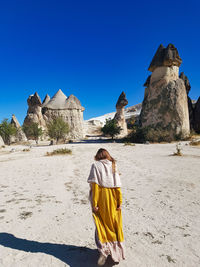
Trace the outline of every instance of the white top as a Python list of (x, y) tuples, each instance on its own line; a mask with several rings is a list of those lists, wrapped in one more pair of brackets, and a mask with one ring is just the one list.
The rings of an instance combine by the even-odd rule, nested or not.
[(96, 162), (92, 164), (89, 176), (87, 182), (90, 183), (95, 183), (102, 187), (111, 188), (121, 187), (121, 182), (120, 177), (116, 169), (115, 173), (113, 173), (112, 164), (112, 162), (106, 159), (103, 160), (95, 161)]

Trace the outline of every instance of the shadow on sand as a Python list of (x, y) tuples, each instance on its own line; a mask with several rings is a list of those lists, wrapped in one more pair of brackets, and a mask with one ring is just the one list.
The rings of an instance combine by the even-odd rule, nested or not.
[[(19, 250), (26, 252), (37, 253), (39, 252), (54, 256), (55, 257), (65, 263), (71, 267), (93, 267), (97, 266), (97, 260), (99, 254), (97, 250), (84, 247), (75, 246), (71, 245), (58, 244), (50, 243), (44, 243), (18, 238), (11, 234), (7, 233), (0, 233), (0, 245), (14, 249)], [(109, 258), (105, 266), (114, 266), (114, 264)]]
[(83, 139), (80, 141), (75, 141), (70, 144), (92, 144), (101, 143), (105, 144), (108, 143), (106, 144), (113, 143), (124, 143), (122, 139), (111, 139), (105, 138), (107, 139), (92, 138), (94, 139)]

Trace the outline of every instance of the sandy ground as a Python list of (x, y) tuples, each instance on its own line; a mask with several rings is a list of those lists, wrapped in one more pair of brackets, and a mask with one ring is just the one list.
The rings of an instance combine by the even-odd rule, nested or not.
[[(30, 151), (22, 152), (24, 146), (17, 146), (7, 147), (0, 150), (0, 266), (5, 267), (69, 266), (74, 267), (95, 267), (98, 256), (94, 240), (94, 227), (88, 197), (88, 185), (86, 181), (94, 155), (100, 147), (106, 148), (117, 160), (123, 185), (122, 191), (123, 195), (123, 224), (126, 247), (126, 260), (118, 264), (119, 267), (133, 267), (182, 266), (195, 267), (200, 266), (200, 147), (192, 147), (182, 143), (184, 157), (170, 156), (175, 150), (175, 144), (158, 144), (127, 146), (117, 143), (106, 144), (92, 143), (79, 143), (65, 145), (32, 147)], [(46, 157), (45, 153), (58, 147), (67, 147), (73, 150), (71, 155)], [(111, 260), (105, 266), (112, 266)], [(9, 151), (14, 148), (14, 152)]]

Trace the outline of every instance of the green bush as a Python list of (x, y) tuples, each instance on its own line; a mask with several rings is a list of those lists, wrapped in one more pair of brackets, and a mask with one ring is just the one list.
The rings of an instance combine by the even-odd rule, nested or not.
[(68, 123), (65, 122), (62, 117), (58, 117), (54, 119), (47, 124), (47, 133), (49, 136), (51, 138), (57, 141), (56, 142), (57, 144), (59, 140), (64, 139), (69, 132), (69, 127)]
[(126, 120), (127, 124), (127, 128), (129, 129), (133, 129), (133, 128), (135, 125), (136, 119), (134, 115), (132, 116), (128, 119)]
[(7, 120), (9, 119), (5, 119), (1, 122), (0, 127), (0, 134), (2, 137), (5, 144), (10, 145), (10, 142), (11, 136), (15, 136), (17, 132), (17, 129), (12, 125), (14, 124), (10, 124), (12, 123)]
[(106, 119), (106, 123), (105, 124), (101, 129), (101, 130), (105, 136), (106, 135), (111, 136), (112, 140), (116, 135), (120, 134), (121, 130), (121, 127), (118, 126), (116, 120), (112, 119), (108, 118), (110, 119)]
[(22, 130), (23, 128), (24, 133), (25, 133), (27, 138), (30, 139), (36, 140), (35, 141), (37, 145), (38, 143), (39, 137), (42, 136), (43, 133), (42, 128), (39, 127), (38, 123), (34, 123), (34, 122), (32, 123), (27, 125), (23, 125)]
[(159, 127), (155, 128), (151, 127), (144, 127), (142, 128), (138, 126), (135, 126), (132, 131), (128, 136), (127, 138), (127, 142), (139, 143), (143, 143), (147, 141), (154, 142), (171, 142), (172, 140), (172, 139), (167, 131), (160, 128)]

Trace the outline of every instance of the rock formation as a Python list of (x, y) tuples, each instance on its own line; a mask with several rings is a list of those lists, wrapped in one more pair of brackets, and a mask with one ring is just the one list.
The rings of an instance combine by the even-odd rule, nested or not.
[(144, 98), (142, 105), (142, 110), (140, 116), (140, 123), (141, 127), (152, 127), (155, 129), (159, 129), (165, 131), (169, 135), (170, 139), (174, 139), (178, 136), (185, 137), (189, 135), (190, 131), (187, 97), (185, 85), (183, 80), (179, 78), (179, 67), (182, 62), (177, 50), (172, 44), (169, 44), (166, 49), (163, 45), (160, 45), (150, 65), (148, 70), (152, 72), (151, 76), (147, 80), (145, 84), (146, 88)]
[(11, 123), (17, 130), (16, 136), (12, 136), (11, 139), (11, 143), (16, 142), (23, 142), (27, 141), (27, 140), (26, 136), (21, 127), (17, 119), (14, 114), (12, 116)]
[(179, 78), (181, 78), (184, 82), (187, 94), (189, 94), (191, 87), (188, 77), (183, 73), (185, 72), (181, 72), (179, 76)]
[(194, 129), (194, 109), (192, 101), (188, 95), (190, 91), (191, 87), (188, 77), (183, 73), (185, 72), (181, 72), (179, 76), (179, 78), (181, 78), (184, 82), (187, 94), (188, 104), (189, 117), (190, 125), (190, 129)]
[(36, 92), (35, 95), (29, 96), (28, 101), (29, 108), (27, 114), (27, 116), (24, 121), (24, 124), (28, 124), (31, 122), (36, 122), (45, 130), (47, 127), (47, 123), (54, 118), (58, 117), (62, 117), (64, 121), (65, 121), (69, 124), (70, 130), (68, 137), (72, 139), (79, 139), (84, 137), (83, 113), (84, 109), (81, 105), (80, 101), (73, 95), (71, 95), (68, 97), (63, 93), (61, 89), (56, 93), (51, 99), (47, 94), (42, 104), (40, 98)]
[(194, 130), (198, 133), (200, 134), (200, 97), (199, 97), (195, 105), (194, 112)]
[(42, 107), (43, 107), (50, 101), (50, 97), (47, 93), (42, 103)]
[(1, 136), (0, 137), (0, 147), (4, 146), (4, 142)]
[(152, 61), (148, 69), (149, 71), (154, 72), (155, 69), (159, 67), (170, 67), (174, 66), (178, 67), (181, 65), (182, 61), (178, 53), (178, 51), (173, 44), (169, 44), (166, 49), (162, 44), (161, 44), (158, 49), (152, 60)]
[(33, 123), (38, 123), (38, 124), (41, 128), (45, 129), (46, 125), (45, 121), (42, 114), (42, 105), (41, 100), (39, 96), (36, 91), (36, 93), (34, 95), (30, 95), (27, 101), (29, 107), (27, 113), (27, 115), (24, 121), (25, 126), (26, 125), (30, 125), (28, 124), (35, 122)]
[(81, 105), (80, 101), (73, 95), (70, 95), (67, 99), (67, 97), (60, 89), (50, 100), (47, 104), (43, 106), (43, 110), (42, 111), (46, 121), (50, 120), (55, 117), (61, 116), (69, 125), (70, 129), (70, 133), (69, 134), (70, 138), (75, 139), (83, 138), (84, 136), (83, 114), (84, 109)]
[(116, 104), (116, 113), (114, 117), (114, 118), (117, 122), (117, 125), (121, 127), (121, 131), (118, 137), (123, 137), (127, 135), (128, 134), (126, 121), (125, 120), (124, 108), (128, 103), (126, 96), (124, 92), (122, 92), (118, 99), (117, 103)]

